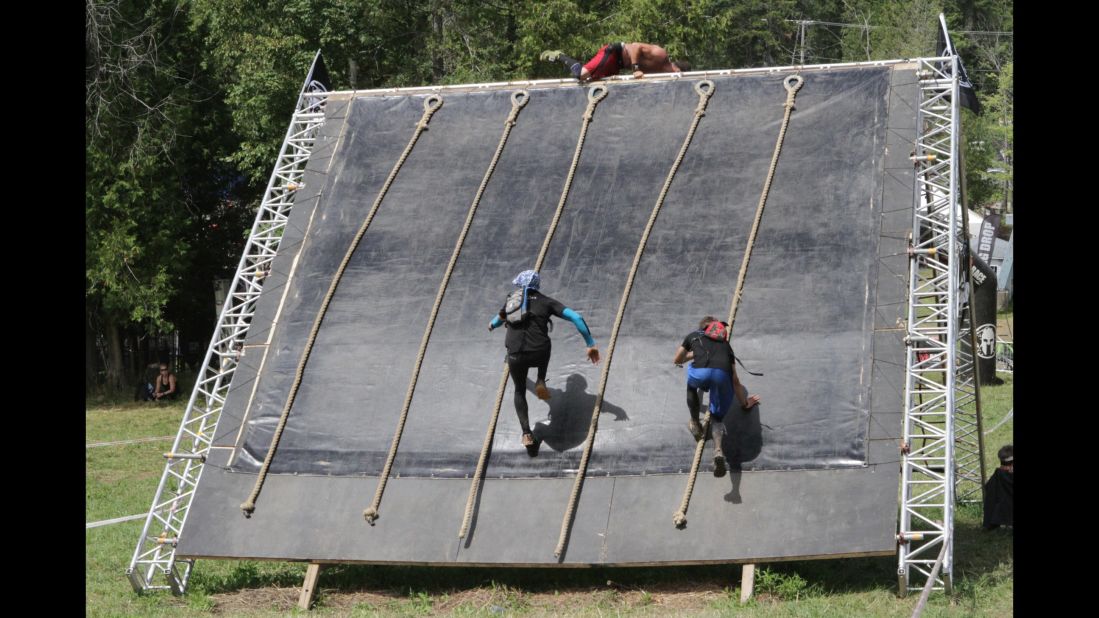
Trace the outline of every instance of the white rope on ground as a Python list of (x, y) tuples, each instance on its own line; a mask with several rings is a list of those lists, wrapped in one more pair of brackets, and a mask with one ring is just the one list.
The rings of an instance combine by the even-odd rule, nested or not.
[(983, 432), (985, 436), (990, 434), (1001, 426), (1008, 421), (1012, 419), (1013, 415), (1013, 407), (1004, 418), (995, 426), (987, 431)]
[(161, 436), (159, 437), (150, 437), (128, 440), (107, 442), (91, 443), (86, 444), (86, 448), (94, 448), (99, 447), (121, 445), (168, 440), (172, 440), (175, 436)]
[(97, 522), (86, 523), (86, 529), (88, 529), (135, 520), (142, 519), (148, 516), (148, 512), (140, 514), (122, 517), (113, 519), (97, 521)]

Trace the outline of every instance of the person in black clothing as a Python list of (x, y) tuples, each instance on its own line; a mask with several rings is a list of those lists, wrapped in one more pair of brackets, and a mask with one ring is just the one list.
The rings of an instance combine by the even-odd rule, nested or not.
[(1013, 528), (1013, 445), (1005, 445), (998, 452), (1001, 466), (995, 470), (985, 486), (983, 527), (989, 531), (1002, 525)]
[(156, 378), (153, 399), (158, 401), (162, 399), (170, 399), (175, 400), (178, 396), (177, 379), (174, 373), (172, 373), (167, 364), (161, 363), (159, 367), (159, 374)]
[(709, 407), (712, 420), (711, 430), (714, 441), (714, 476), (723, 477), (726, 471), (726, 463), (722, 448), (722, 441), (725, 431), (723, 420), (735, 397), (744, 411), (749, 410), (761, 401), (758, 395), (748, 395), (747, 390), (740, 382), (733, 363), (735, 358), (728, 340), (728, 324), (718, 321), (711, 316), (707, 316), (699, 323), (699, 329), (687, 335), (677, 350), (673, 362), (680, 367), (685, 361), (691, 361), (687, 368), (687, 403), (691, 418), (689, 428), (696, 440), (704, 439), (699, 418), (700, 399), (699, 390), (709, 392)]
[(522, 445), (533, 448), (535, 441), (529, 423), (526, 395), (526, 379), (530, 368), (537, 368), (536, 394), (540, 399), (547, 400), (551, 397), (545, 381), (551, 350), (551, 342), (548, 334), (550, 318), (555, 315), (572, 321), (588, 345), (587, 356), (594, 365), (600, 361), (599, 351), (589, 329), (580, 314), (540, 292), (540, 276), (534, 270), (525, 270), (512, 281), (514, 285), (524, 290), (528, 315), (520, 321), (508, 320), (507, 304), (489, 323), (489, 332), (503, 325), (507, 325), (507, 334), (505, 342), (509, 372), (514, 385), (514, 404), (522, 431)]

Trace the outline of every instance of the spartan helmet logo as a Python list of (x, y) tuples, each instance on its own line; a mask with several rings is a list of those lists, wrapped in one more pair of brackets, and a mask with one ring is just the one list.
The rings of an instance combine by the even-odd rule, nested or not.
[(993, 358), (995, 354), (996, 340), (995, 326), (992, 324), (984, 324), (977, 329), (978, 347), (978, 356), (987, 359)]

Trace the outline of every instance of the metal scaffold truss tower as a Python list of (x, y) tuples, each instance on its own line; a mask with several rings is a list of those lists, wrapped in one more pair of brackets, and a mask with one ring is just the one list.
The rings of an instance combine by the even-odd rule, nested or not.
[[(299, 95), (294, 113), (228, 295), (226, 299), (178, 432), (166, 457), (167, 462), (126, 574), (136, 592), (167, 589), (178, 595), (185, 592), (194, 560), (175, 560), (175, 550), (214, 435), (258, 300), (278, 249), (320, 127), (324, 122), (324, 108), (329, 88), (327, 75), (318, 51)], [(164, 583), (155, 583), (157, 574), (164, 575)]]
[[(916, 166), (913, 225), (909, 248), (910, 262), (906, 348), (905, 417), (903, 431), (900, 512), (898, 539), (898, 593), (919, 590), (934, 576), (933, 589), (952, 590), (954, 509), (959, 496), (965, 501), (982, 490), (980, 426), (970, 312), (970, 280), (968, 237), (959, 196), (960, 168), (959, 146), (960, 132), (958, 58), (954, 56), (918, 60), (918, 83), (917, 138), (912, 158)], [(921, 581), (912, 581), (912, 574), (922, 575)]]

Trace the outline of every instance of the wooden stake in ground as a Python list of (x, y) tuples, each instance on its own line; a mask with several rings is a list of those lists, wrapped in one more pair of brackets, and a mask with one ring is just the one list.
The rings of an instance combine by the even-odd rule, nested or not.
[(321, 563), (310, 563), (308, 566), (299, 598), (298, 605), (301, 609), (308, 611), (313, 604), (321, 567)]
[(740, 602), (742, 604), (746, 603), (751, 597), (753, 593), (754, 583), (754, 578), (755, 564), (744, 564), (742, 568), (742, 576)]

